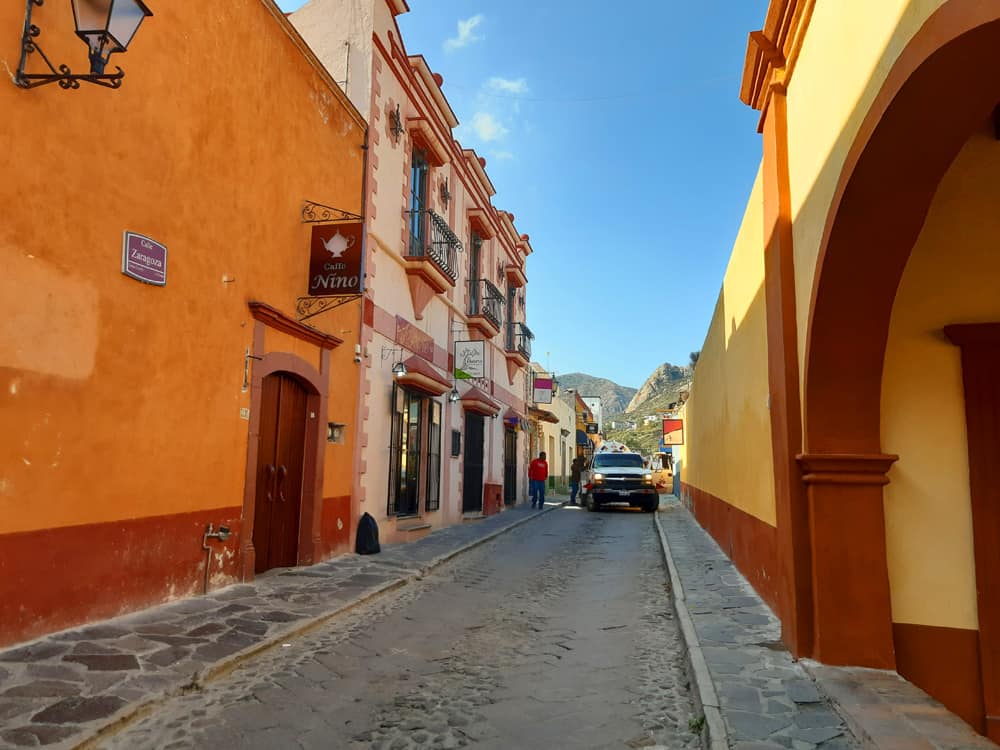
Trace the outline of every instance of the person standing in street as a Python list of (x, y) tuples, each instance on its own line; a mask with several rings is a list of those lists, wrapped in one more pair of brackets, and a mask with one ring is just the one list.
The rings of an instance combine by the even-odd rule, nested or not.
[(528, 472), (529, 482), (529, 493), (532, 508), (538, 507), (540, 509), (544, 507), (545, 485), (548, 475), (548, 469), (545, 452), (541, 452), (538, 457), (530, 463)]
[(576, 500), (580, 487), (581, 474), (584, 467), (584, 460), (581, 456), (577, 456), (573, 460), (571, 464), (570, 481), (571, 497), (569, 505), (578, 505)]

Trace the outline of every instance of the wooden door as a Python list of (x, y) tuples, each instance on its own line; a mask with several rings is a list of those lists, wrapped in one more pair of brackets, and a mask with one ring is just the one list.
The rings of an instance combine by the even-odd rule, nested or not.
[(944, 331), (953, 342), (960, 346), (965, 400), (973, 529), (973, 537), (979, 628), (980, 667), (983, 690), (984, 726), (979, 727), (992, 740), (1000, 743), (1000, 462), (996, 459), (1000, 453), (1000, 323), (948, 325)]
[(295, 378), (281, 373), (276, 373), (263, 378), (262, 390), (253, 540), (255, 552), (255, 572), (260, 573), (272, 568), (295, 566), (298, 561), (299, 523), (303, 486), (305, 431), (307, 420), (307, 393)]
[(474, 512), (483, 510), (484, 433), (484, 416), (468, 412), (465, 417), (465, 438), (463, 472), (463, 512)]

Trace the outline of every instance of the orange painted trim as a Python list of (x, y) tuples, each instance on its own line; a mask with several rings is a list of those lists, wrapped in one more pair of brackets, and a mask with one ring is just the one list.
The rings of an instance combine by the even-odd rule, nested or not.
[(808, 497), (813, 603), (813, 658), (829, 664), (860, 666), (882, 669), (895, 669), (882, 487), (888, 481), (886, 473), (897, 457), (884, 455), (832, 454), (799, 456)]
[(898, 455), (832, 454), (800, 454), (796, 458), (802, 468), (803, 480), (806, 484), (858, 484), (883, 486), (889, 483), (887, 474), (892, 464), (898, 460)]
[(953, 342), (960, 342), (966, 425), (967, 442), (979, 632), (980, 662), (985, 712), (985, 730), (990, 739), (1000, 742), (1000, 586), (1000, 467), (996, 461), (1000, 446), (998, 427), (1000, 411), (1000, 388), (997, 384), (997, 374), (1000, 370), (1000, 323), (946, 325), (945, 332)]
[(248, 306), (253, 318), (264, 323), (270, 327), (288, 334), (294, 337), (325, 349), (333, 349), (342, 344), (343, 340), (336, 336), (326, 333), (297, 321), (271, 306), (265, 303), (257, 301), (249, 301)]
[(983, 686), (980, 665), (979, 635), (977, 631), (915, 624), (893, 623), (893, 633), (899, 674), (928, 693), (982, 734), (986, 731), (985, 712), (982, 693)]
[(698, 522), (713, 538), (723, 551), (780, 619), (786, 616), (785, 604), (780, 591), (781, 568), (779, 563), (777, 543), (778, 529), (728, 503), (714, 495), (689, 484), (681, 482), (681, 492), (683, 500)]
[(208, 523), (228, 525), (234, 534), (224, 543), (210, 541), (213, 551), (211, 575), (215, 585), (238, 580), (238, 568), (235, 556), (224, 554), (237, 548), (246, 531), (241, 522), (241, 508), (228, 506), (179, 514), (156, 516), (0, 535), (0, 648), (46, 634), (166, 602), (173, 598), (202, 594), (207, 556), (201, 548), (202, 536)]
[(805, 489), (794, 456), (802, 450), (801, 406), (799, 379), (797, 314), (790, 183), (789, 178), (786, 96), (782, 93), (774, 97), (773, 104), (764, 116), (763, 139), (763, 219), (765, 230), (764, 262), (765, 272), (764, 284), (771, 439), (771, 454), (773, 465), (776, 522), (779, 529), (777, 544), (782, 571), (780, 586), (783, 634), (791, 652), (797, 656), (811, 653), (813, 634), (812, 576), (808, 508)]
[(815, 5), (815, 0), (772, 0), (767, 12), (763, 29), (749, 33), (739, 98), (749, 106), (762, 112), (767, 111), (774, 83), (779, 82), (786, 86), (791, 79)]

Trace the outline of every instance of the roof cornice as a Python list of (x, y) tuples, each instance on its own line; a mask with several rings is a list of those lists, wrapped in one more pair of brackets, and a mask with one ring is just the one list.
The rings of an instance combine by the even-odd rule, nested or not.
[(816, 0), (771, 0), (762, 29), (749, 34), (747, 49), (741, 84), (740, 97), (744, 103), (763, 113), (767, 108), (773, 88), (787, 86), (793, 72)]

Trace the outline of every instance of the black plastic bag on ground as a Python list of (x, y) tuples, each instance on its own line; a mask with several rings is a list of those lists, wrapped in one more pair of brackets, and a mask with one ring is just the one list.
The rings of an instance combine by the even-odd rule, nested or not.
[(361, 555), (374, 554), (379, 553), (380, 549), (378, 529), (376, 521), (369, 513), (365, 512), (359, 522), (356, 535), (356, 552)]

